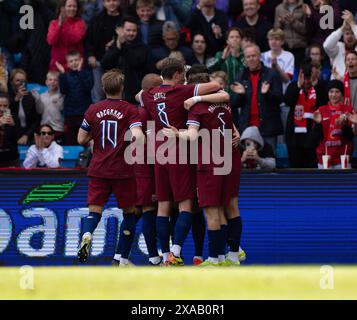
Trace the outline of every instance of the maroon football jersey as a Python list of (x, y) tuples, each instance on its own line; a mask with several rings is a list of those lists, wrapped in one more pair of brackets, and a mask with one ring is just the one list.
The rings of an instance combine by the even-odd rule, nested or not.
[(177, 85), (173, 86), (167, 85), (160, 85), (162, 86), (155, 87), (147, 91), (142, 93), (142, 102), (149, 113), (151, 119), (155, 121), (156, 132), (170, 125), (178, 129), (187, 129), (186, 125), (188, 113), (184, 108), (184, 101), (196, 95), (198, 91), (198, 85)]
[(124, 154), (126, 147), (131, 143), (124, 141), (124, 136), (127, 131), (134, 127), (142, 125), (140, 119), (138, 111), (136, 107), (123, 100), (115, 100), (108, 99), (90, 106), (86, 112), (84, 118), (81, 128), (91, 134), (94, 141), (93, 154), (88, 171), (88, 176), (102, 178), (114, 179), (123, 178), (129, 178), (134, 177), (133, 165), (127, 164), (124, 158)]
[[(143, 149), (138, 148), (136, 154), (136, 156), (144, 159), (144, 163), (136, 163), (134, 164), (135, 176), (141, 178), (152, 178), (154, 175), (154, 168), (153, 164), (148, 164), (147, 155), (147, 144), (146, 144), (141, 148)], [(143, 106), (138, 106), (138, 112), (142, 125), (142, 129), (146, 135), (147, 136), (148, 134), (146, 125), (149, 117), (148, 112)]]
[[(199, 141), (198, 170), (211, 169), (218, 166), (213, 163), (212, 154), (212, 148), (216, 146), (212, 137), (213, 130), (217, 130), (216, 133), (220, 138), (220, 149), (213, 149), (223, 156), (225, 135), (225, 130), (230, 129), (233, 136), (233, 122), (230, 105), (227, 103), (222, 103), (216, 104), (200, 102), (194, 105), (189, 111), (187, 125), (196, 125), (200, 127), (200, 129), (207, 129), (210, 136), (210, 143), (203, 144), (200, 138)], [(210, 148), (209, 153), (211, 155), (209, 164), (202, 164), (202, 155), (206, 152), (201, 149), (206, 147)], [(233, 148), (234, 153), (238, 151), (236, 148)]]

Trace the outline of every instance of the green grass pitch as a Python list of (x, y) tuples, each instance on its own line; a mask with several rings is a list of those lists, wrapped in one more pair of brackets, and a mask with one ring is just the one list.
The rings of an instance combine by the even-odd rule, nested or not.
[(328, 275), (317, 266), (252, 266), (208, 268), (188, 267), (179, 268), (143, 267), (120, 268), (116, 267), (39, 267), (33, 268), (33, 289), (25, 289), (31, 285), (31, 274), (21, 272), (19, 268), (0, 267), (0, 299), (113, 299), (126, 300), (161, 299), (165, 300), (178, 299), (200, 300), (210, 299), (214, 300), (225, 299), (231, 300), (250, 299), (357, 299), (357, 267), (351, 266), (333, 266)]

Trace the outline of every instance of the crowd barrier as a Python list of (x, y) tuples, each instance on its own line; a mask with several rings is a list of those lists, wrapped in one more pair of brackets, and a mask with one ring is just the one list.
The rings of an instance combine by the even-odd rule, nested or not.
[[(243, 223), (242, 246), (247, 254), (246, 264), (308, 264), (357, 263), (357, 171), (277, 170), (270, 172), (245, 171), (242, 175), (239, 202)], [(88, 214), (86, 199), (88, 179), (85, 170), (0, 170), (0, 265), (6, 266), (29, 265), (78, 265), (76, 257), (80, 237), (81, 219)], [(92, 265), (105, 265), (110, 264), (117, 240), (118, 229), (122, 220), (122, 214), (113, 197), (111, 197), (99, 226), (94, 235), (92, 254), (88, 262)], [(131, 256), (132, 263), (140, 265), (147, 263), (147, 252), (142, 233), (140, 220), (137, 227), (137, 232)], [(190, 234), (183, 248), (184, 258), (187, 264), (191, 263), (194, 252), (193, 240)], [(204, 248), (207, 255), (207, 241)]]

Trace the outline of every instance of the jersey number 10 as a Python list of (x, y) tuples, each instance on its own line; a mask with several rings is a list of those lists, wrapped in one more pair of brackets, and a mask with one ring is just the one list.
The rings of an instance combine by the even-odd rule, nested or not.
[(106, 143), (107, 143), (111, 144), (114, 149), (117, 145), (117, 138), (118, 126), (118, 122), (113, 120), (103, 120), (100, 122), (101, 126), (101, 141), (102, 147), (104, 150)]

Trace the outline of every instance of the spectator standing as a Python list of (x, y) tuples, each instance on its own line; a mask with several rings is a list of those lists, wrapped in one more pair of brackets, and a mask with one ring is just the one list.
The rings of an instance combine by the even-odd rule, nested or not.
[(166, 21), (163, 26), (163, 35), (164, 45), (159, 47), (152, 50), (152, 57), (157, 69), (160, 70), (164, 59), (168, 57), (172, 52), (176, 51), (180, 51), (184, 57), (186, 64), (190, 65), (194, 64), (195, 61), (193, 53), (191, 49), (179, 44), (180, 37), (179, 32), (174, 22), (170, 21)]
[(204, 35), (200, 33), (198, 33), (192, 36), (192, 42), (191, 46), (193, 54), (192, 65), (197, 64), (201, 64), (205, 65), (209, 63), (209, 61), (213, 58), (209, 58), (207, 55), (207, 45), (206, 40)]
[(31, 142), (33, 138), (33, 134), (36, 128), (40, 122), (40, 117), (36, 111), (36, 105), (35, 100), (31, 93), (27, 88), (27, 75), (25, 71), (21, 69), (13, 69), (10, 78), (9, 94), (10, 98), (10, 104), (11, 112), (17, 126), (17, 132), (18, 144), (22, 145), (26, 145)]
[(59, 84), (61, 94), (65, 95), (64, 102), (64, 136), (66, 145), (77, 145), (77, 134), (83, 119), (83, 116), (89, 106), (92, 102), (91, 97), (91, 91), (94, 83), (92, 71), (88, 69), (82, 69), (83, 63), (83, 59), (79, 52), (71, 51), (67, 53), (66, 59), (69, 70), (66, 73), (64, 66), (58, 63), (55, 64), (60, 71)]
[(11, 114), (9, 99), (8, 94), (0, 93), (0, 168), (9, 167), (20, 167), (19, 156), (17, 142), (17, 138), (16, 127), (14, 119)]
[[(243, 52), (241, 48), (241, 42), (243, 34), (239, 28), (235, 27), (231, 27), (226, 34), (226, 46), (224, 50), (217, 52), (213, 61), (208, 66), (209, 72), (219, 71), (220, 70), (225, 72), (228, 76), (228, 85), (230, 86), (234, 81), (237, 75), (244, 67), (244, 56)], [(231, 88), (228, 93), (232, 94)]]
[[(336, 169), (341, 169), (341, 155), (348, 155), (351, 160), (353, 149), (353, 140), (354, 136), (352, 126), (347, 117), (352, 113), (352, 107), (344, 104), (344, 90), (343, 83), (338, 80), (331, 80), (328, 85), (328, 93), (329, 101), (328, 105), (322, 106), (317, 111), (314, 116), (314, 121), (317, 123), (314, 127), (314, 136), (318, 145), (316, 152), (318, 159), (318, 168), (323, 169), (323, 155), (329, 155), (329, 168)], [(351, 168), (351, 164), (349, 162), (347, 167)]]
[(56, 66), (56, 62), (64, 66), (64, 67), (67, 72), (68, 68), (66, 62), (66, 54), (70, 51), (78, 51), (84, 57), (84, 41), (86, 30), (85, 22), (80, 17), (80, 4), (79, 0), (59, 0), (57, 11), (57, 19), (50, 22), (50, 24), (47, 36), (47, 41), (51, 48), (51, 60), (49, 69), (52, 71), (59, 71)]
[[(334, 30), (341, 26), (342, 23), (340, 6), (339, 5), (339, 1), (335, 0), (311, 0), (311, 6), (304, 4), (304, 9), (307, 19), (307, 30), (310, 40), (310, 44), (317, 44), (322, 46), (325, 40), (331, 33)], [(327, 28), (325, 29), (321, 28), (321, 22), (326, 12), (320, 13), (320, 8), (325, 5), (332, 6), (333, 10), (333, 22), (334, 24), (333, 29)]]
[(280, 104), (282, 101), (282, 84), (279, 75), (273, 70), (261, 64), (261, 54), (258, 46), (253, 45), (245, 48), (244, 55), (247, 66), (244, 70), (237, 75), (236, 82), (230, 87), (235, 94), (232, 99), (232, 106), (241, 108), (239, 119), (239, 130), (243, 131), (250, 126), (257, 126), (259, 129), (265, 141), (271, 145), (275, 151), (277, 143), (277, 136), (283, 134), (283, 128), (280, 115)]
[[(331, 33), (329, 37), (324, 42), (323, 46), (327, 54), (331, 60), (333, 75), (334, 79), (342, 80), (345, 73), (346, 68), (345, 61), (346, 53), (350, 51), (356, 51), (357, 47), (357, 26), (354, 20), (352, 13), (348, 11), (344, 11), (342, 17), (343, 21), (343, 25), (337, 30)], [(340, 41), (341, 37), (343, 37), (343, 42)]]
[(265, 17), (259, 14), (260, 6), (259, 0), (243, 0), (243, 13), (239, 19), (233, 24), (241, 29), (244, 33), (249, 32), (254, 35), (255, 41), (259, 46), (262, 52), (269, 50), (267, 39), (267, 33), (273, 26)]
[(63, 159), (63, 147), (57, 144), (54, 140), (54, 132), (51, 126), (45, 124), (36, 129), (35, 136), (35, 144), (30, 147), (27, 152), (23, 165), (26, 169), (35, 168), (57, 168), (61, 166), (61, 162)]
[(192, 0), (156, 0), (156, 19), (163, 22), (168, 21), (172, 21), (176, 23), (177, 27), (181, 27), (185, 25), (187, 18), (190, 14), (191, 10)]
[(288, 151), (290, 168), (317, 168), (317, 160), (315, 151), (317, 146), (313, 136), (313, 113), (321, 106), (325, 105), (328, 101), (327, 94), (327, 87), (325, 82), (318, 79), (313, 69), (316, 68), (308, 61), (301, 65), (298, 81), (291, 82), (288, 87), (284, 97), (285, 104), (289, 107), (289, 112), (287, 121), (286, 140)]
[(163, 21), (160, 21), (155, 18), (155, 4), (154, 0), (137, 0), (136, 5), (136, 13), (140, 21), (140, 37), (143, 43), (153, 48), (157, 47), (162, 45), (162, 33)]
[(46, 84), (48, 88), (48, 92), (40, 94), (33, 89), (32, 93), (35, 98), (36, 102), (36, 107), (37, 111), (42, 117), (41, 121), (41, 125), (48, 124), (53, 128), (54, 135), (57, 142), (62, 143), (64, 138), (64, 121), (62, 113), (63, 109), (64, 97), (61, 93), (60, 94), (58, 80), (59, 82), (59, 73), (51, 71), (47, 75)]
[(192, 34), (198, 33), (202, 33), (205, 37), (207, 41), (207, 53), (211, 55), (215, 54), (219, 51), (223, 49), (224, 44), (225, 40), (224, 36), (228, 28), (228, 20), (224, 12), (215, 8), (216, 2), (215, 0), (201, 0), (199, 8), (196, 8), (192, 13), (188, 22), (188, 26)]
[(46, 76), (48, 70), (48, 66), (50, 62), (50, 47), (46, 40), (49, 25), (52, 19), (54, 19), (54, 14), (46, 0), (31, 0), (27, 3), (31, 5), (34, 11), (34, 19), (35, 29), (31, 29), (25, 30), (20, 33), (20, 37), (23, 42), (22, 55), (20, 63), (20, 67), (25, 70), (28, 76), (28, 81), (31, 83), (45, 84)]
[(103, 72), (100, 62), (106, 52), (114, 43), (115, 29), (121, 22), (123, 17), (120, 8), (120, 0), (103, 0), (103, 10), (91, 20), (86, 35), (86, 39), (85, 43), (86, 53), (88, 56), (88, 64), (93, 69), (94, 85), (92, 92), (92, 97), (94, 103), (104, 99), (105, 95), (102, 88), (101, 79)]
[(283, 85), (283, 93), (285, 93), (286, 89), (294, 74), (295, 59), (292, 53), (288, 51), (283, 50), (283, 46), (285, 39), (283, 30), (274, 28), (269, 31), (267, 35), (270, 49), (269, 51), (262, 53), (262, 61), (264, 65), (276, 71), (279, 75), (282, 81)]
[(132, 103), (135, 103), (135, 95), (140, 91), (142, 78), (154, 69), (149, 47), (144, 44), (138, 37), (138, 26), (136, 18), (126, 17), (120, 26), (116, 28), (117, 38), (114, 45), (107, 51), (102, 60), (101, 64), (104, 70), (109, 70), (114, 68), (118, 68), (122, 70), (124, 74), (124, 96), (126, 100)]
[(276, 161), (273, 150), (272, 146), (265, 142), (259, 131), (259, 130), (256, 126), (252, 126), (245, 129), (241, 136), (241, 157), (242, 167), (248, 169), (265, 169), (270, 170), (276, 168)]
[(300, 64), (301, 64), (305, 57), (305, 50), (307, 46), (308, 40), (307, 36), (306, 19), (303, 0), (284, 0), (276, 9), (274, 27), (282, 29), (285, 35), (285, 39), (286, 45), (288, 50), (294, 54), (295, 60), (295, 65), (299, 68)]
[(324, 56), (324, 51), (322, 47), (318, 44), (313, 44), (308, 48), (307, 53), (307, 58), (310, 58), (312, 63), (319, 66), (320, 70), (321, 70), (320, 79), (328, 82), (330, 80), (331, 76), (331, 68), (328, 62), (325, 61)]

